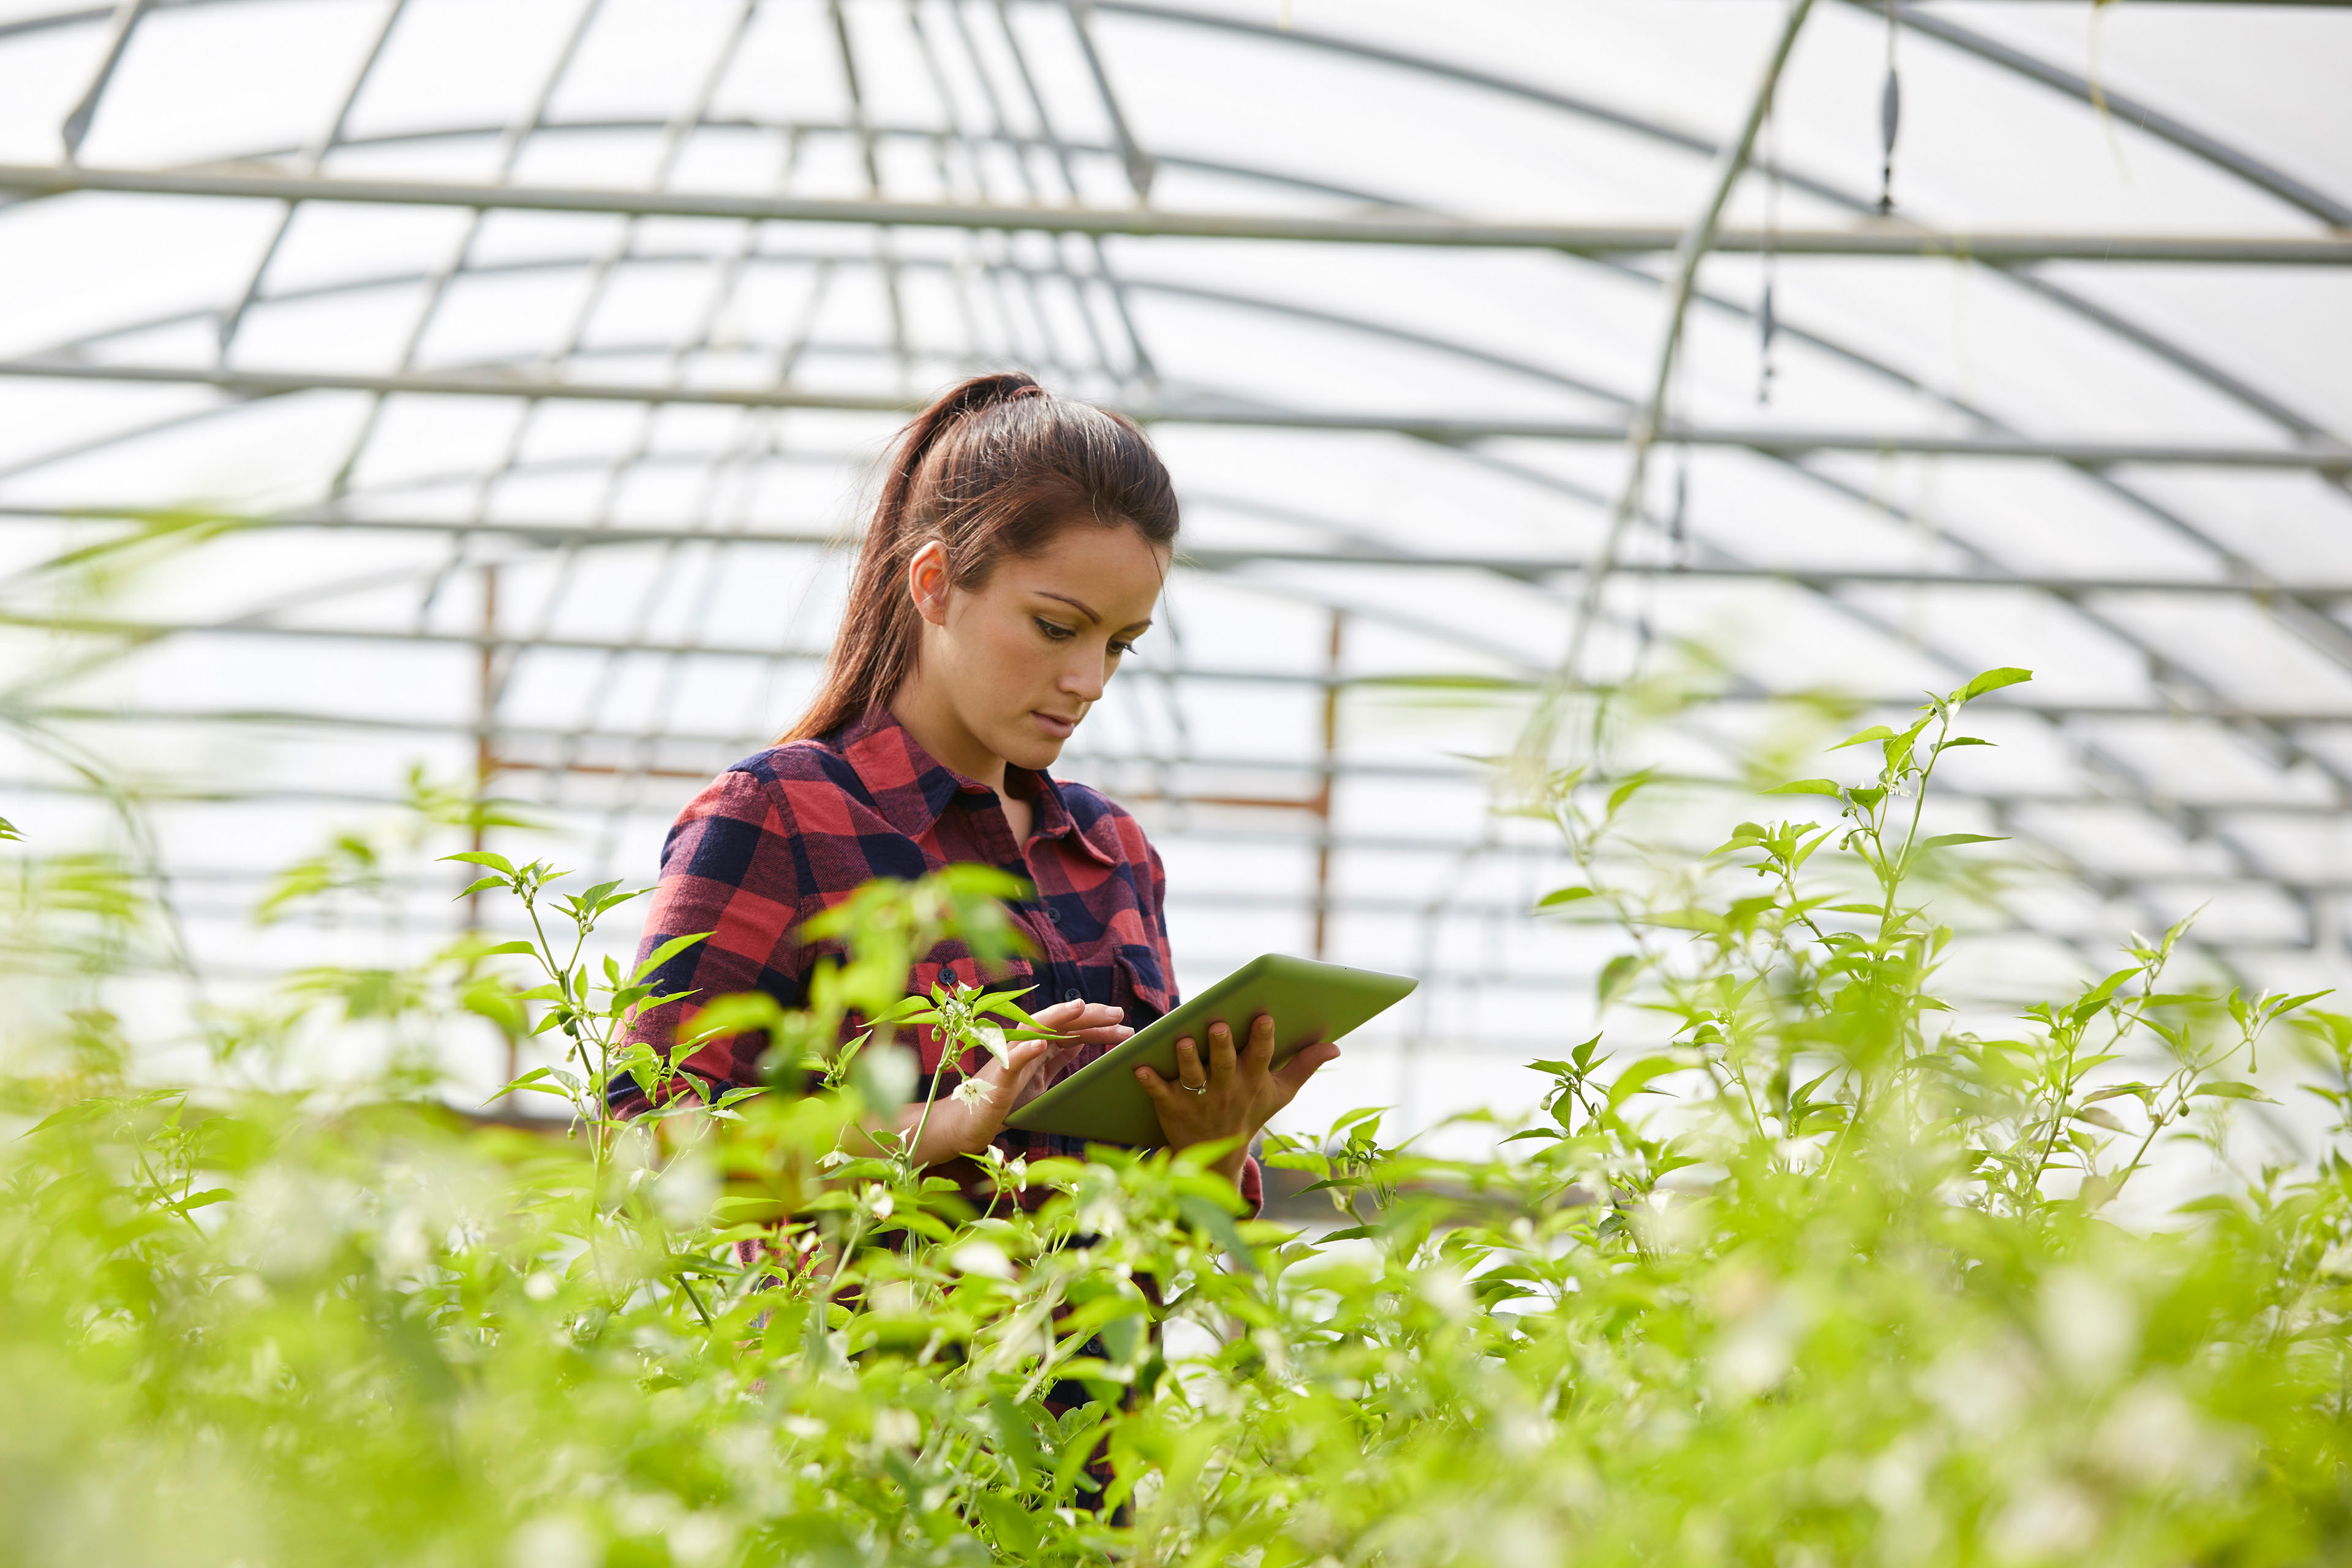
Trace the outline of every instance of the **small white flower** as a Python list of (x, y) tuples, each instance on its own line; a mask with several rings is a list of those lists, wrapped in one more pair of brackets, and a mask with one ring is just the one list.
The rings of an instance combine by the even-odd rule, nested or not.
[(710, 1511), (698, 1511), (686, 1515), (669, 1527), (666, 1536), (673, 1560), (690, 1568), (718, 1561), (728, 1552), (735, 1542), (736, 1529), (725, 1517)]
[(951, 1092), (951, 1098), (958, 1103), (969, 1108), (978, 1109), (984, 1108), (990, 1099), (987, 1087), (976, 1079), (964, 1079)]
[(568, 1514), (548, 1514), (531, 1520), (517, 1530), (509, 1542), (509, 1558), (514, 1568), (592, 1568), (604, 1558), (602, 1542), (586, 1525)]
[(1012, 1280), (1014, 1276), (1013, 1266), (1003, 1250), (989, 1240), (975, 1238), (962, 1243), (948, 1255), (948, 1262), (960, 1271), (1002, 1280)]

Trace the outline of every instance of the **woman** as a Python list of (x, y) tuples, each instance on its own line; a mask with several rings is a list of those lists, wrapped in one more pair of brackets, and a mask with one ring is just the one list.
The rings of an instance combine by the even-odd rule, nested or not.
[[(1004, 1062), (968, 1062), (978, 1089), (933, 1105), (916, 1154), (975, 1189), (983, 1180), (973, 1156), (993, 1141), (1009, 1155), (1078, 1154), (1078, 1141), (1003, 1130), (1013, 1107), (1175, 1005), (1160, 862), (1133, 816), (1090, 788), (1055, 780), (1046, 771), (1152, 618), (1179, 527), (1171, 479), (1141, 431), (1122, 416), (1051, 395), (1025, 374), (967, 379), (915, 418), (896, 445), (853, 578), (845, 619), (813, 706), (774, 747), (731, 767), (688, 805), (669, 835), (639, 957), (677, 934), (713, 933), (663, 966), (658, 989), (693, 996), (639, 1016), (633, 1036), (666, 1051), (698, 1000), (757, 989), (798, 1006), (814, 953), (795, 938), (798, 925), (874, 877), (915, 878), (955, 861), (994, 864), (1034, 885), (1037, 896), (1011, 910), (1036, 952), (1001, 984), (1034, 987), (1024, 1004), (1063, 1040), (1016, 1045)], [(1255, 1208), (1263, 1188), (1246, 1145), (1338, 1047), (1318, 1044), (1272, 1071), (1273, 1024), (1259, 1018), (1239, 1046), (1223, 1025), (1179, 1044), (1177, 1079), (1138, 1069), (1172, 1146), (1234, 1140), (1219, 1166)], [(721, 1088), (756, 1082), (760, 1036), (706, 1046), (683, 1065)], [(916, 965), (909, 990), (982, 979), (962, 946), (944, 943)], [(937, 1068), (938, 1041), (925, 1030), (919, 1047), (926, 1076)]]

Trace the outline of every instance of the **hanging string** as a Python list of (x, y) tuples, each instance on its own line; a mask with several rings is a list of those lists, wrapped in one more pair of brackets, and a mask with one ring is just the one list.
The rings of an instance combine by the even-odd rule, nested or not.
[(1762, 258), (1762, 282), (1759, 307), (1757, 317), (1759, 338), (1759, 353), (1757, 403), (1760, 405), (1769, 404), (1775, 370), (1774, 351), (1777, 328), (1774, 297), (1778, 256), (1778, 234), (1782, 181), (1778, 153), (1777, 101), (1769, 109), (1763, 128), (1766, 182), (1765, 197), (1765, 243)]
[(1673, 502), (1668, 529), (1668, 538), (1672, 550), (1672, 559), (1676, 565), (1687, 565), (1686, 524), (1689, 482), (1689, 445), (1678, 444)]
[(1882, 188), (1877, 208), (1881, 216), (1891, 215), (1895, 206), (1892, 192), (1892, 170), (1899, 121), (1900, 96), (1895, 63), (1896, 32), (1896, 0), (1885, 0), (1886, 29), (1886, 72), (1880, 109), (1883, 148)]
[[(1686, 440), (1675, 445), (1675, 461), (1672, 503), (1665, 529), (1669, 563), (1677, 567), (1688, 565), (1688, 517), (1691, 447)], [(1674, 378), (1674, 402), (1677, 410), (1687, 406), (1689, 374), (1687, 357), (1675, 367)]]

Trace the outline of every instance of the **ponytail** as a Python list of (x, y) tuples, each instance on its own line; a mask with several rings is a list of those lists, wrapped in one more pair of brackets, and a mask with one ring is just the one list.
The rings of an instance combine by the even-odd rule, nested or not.
[(1044, 551), (1063, 528), (1082, 521), (1110, 527), (1131, 526), (1156, 545), (1172, 545), (1180, 523), (1172, 483), (1142, 430), (1122, 416), (1054, 395), (1025, 374), (1009, 372), (971, 377), (950, 389), (906, 426), (892, 450), (853, 574), (844, 617), (814, 701), (778, 742), (824, 737), (888, 704), (915, 669), (921, 622), (906, 586), (909, 563), (924, 545), (937, 540), (946, 548), (950, 586), (975, 591), (1006, 556), (1031, 557)]

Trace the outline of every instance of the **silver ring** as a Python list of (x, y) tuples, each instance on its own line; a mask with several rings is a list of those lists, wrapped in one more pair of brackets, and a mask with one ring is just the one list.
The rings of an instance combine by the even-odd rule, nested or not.
[(1183, 1083), (1180, 1082), (1180, 1087), (1187, 1092), (1198, 1095), (1207, 1093), (1208, 1085), (1204, 1084), (1197, 1087)]

